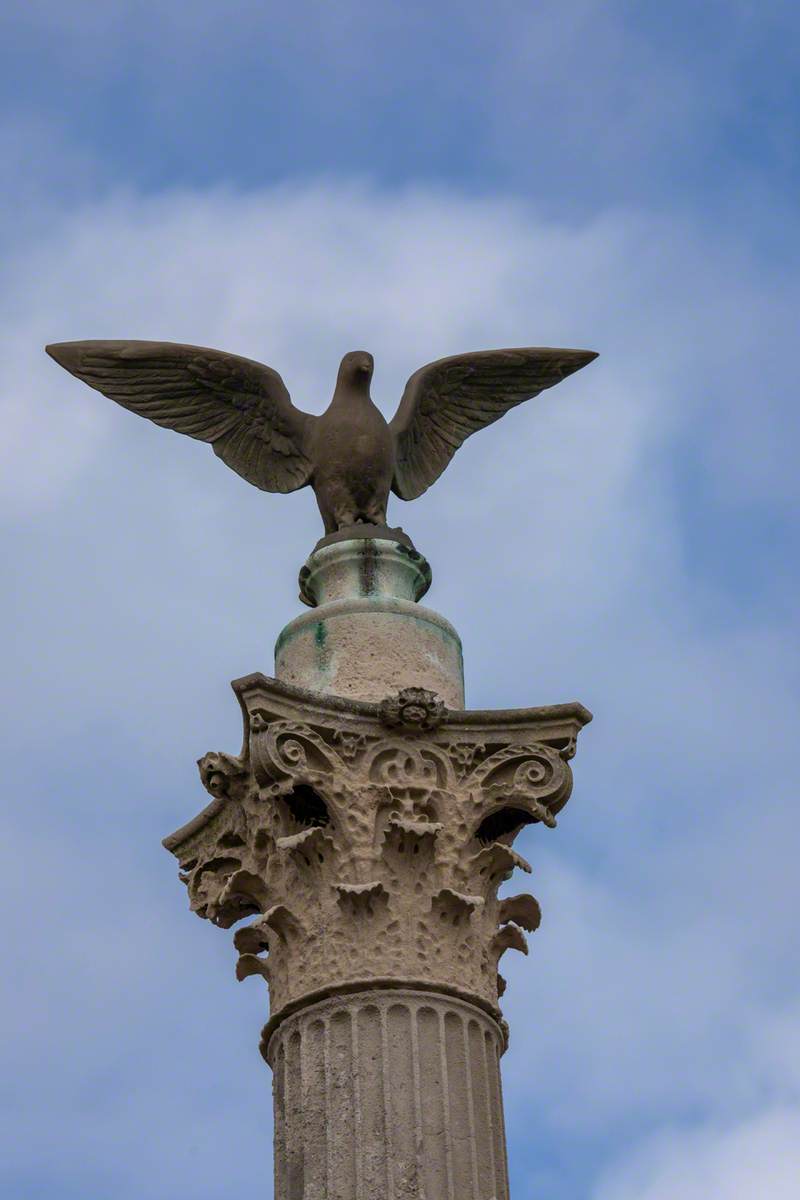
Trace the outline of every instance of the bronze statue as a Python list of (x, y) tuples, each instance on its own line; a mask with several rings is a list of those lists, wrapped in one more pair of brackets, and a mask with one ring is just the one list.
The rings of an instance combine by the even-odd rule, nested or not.
[(126, 408), (160, 425), (212, 444), (215, 453), (239, 475), (262, 490), (288, 493), (310, 484), (314, 490), (327, 534), (359, 524), (385, 525), (389, 489), (405, 500), (415, 499), (437, 480), (464, 439), (594, 360), (595, 352), (565, 349), (527, 348), (481, 351), (444, 358), (419, 368), (408, 380), (398, 410), (388, 423), (369, 397), (374, 358), (365, 351), (349, 352), (342, 360), (331, 404), (320, 417), (296, 409), (279, 374), (268, 366), (228, 353), (176, 343), (96, 340), (53, 344), (45, 348), (52, 358), (77, 377)]

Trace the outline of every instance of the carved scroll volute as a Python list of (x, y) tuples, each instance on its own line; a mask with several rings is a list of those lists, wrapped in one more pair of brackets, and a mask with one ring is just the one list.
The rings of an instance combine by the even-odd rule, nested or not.
[(338, 774), (345, 775), (349, 773), (342, 757), (324, 741), (318, 733), (306, 724), (290, 720), (268, 720), (263, 710), (256, 709), (250, 716), (250, 754), (255, 776), (259, 783), (263, 784), (273, 780), (288, 777)]
[(520, 745), (512, 744), (490, 755), (471, 775), (468, 782), (481, 795), (485, 808), (484, 814), (504, 803), (526, 811), (532, 820), (540, 821), (549, 826), (555, 825), (555, 815), (567, 802), (572, 788), (572, 775), (569, 765), (559, 751), (543, 743)]

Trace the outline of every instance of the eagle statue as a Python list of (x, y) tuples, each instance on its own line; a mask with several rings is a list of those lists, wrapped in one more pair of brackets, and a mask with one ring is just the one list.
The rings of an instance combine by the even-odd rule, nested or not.
[(263, 490), (288, 493), (310, 484), (315, 494), (327, 535), (360, 524), (384, 526), (390, 489), (405, 501), (420, 497), (439, 477), (466, 438), (594, 360), (595, 352), (574, 349), (526, 348), (487, 350), (443, 358), (418, 368), (408, 381), (395, 416), (388, 423), (370, 398), (373, 358), (367, 351), (351, 351), (342, 359), (332, 399), (326, 411), (317, 417), (294, 407), (280, 374), (266, 365), (226, 352), (182, 344), (142, 341), (86, 340), (47, 345), (47, 353), (66, 370), (127, 409), (158, 424), (211, 444), (215, 453), (245, 480)]

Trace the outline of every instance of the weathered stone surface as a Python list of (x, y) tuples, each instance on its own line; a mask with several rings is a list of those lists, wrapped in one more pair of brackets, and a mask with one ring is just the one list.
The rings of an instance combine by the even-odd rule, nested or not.
[(505, 1046), (505, 1025), (497, 1003), (506, 986), (496, 967), (508, 948), (528, 953), (525, 934), (538, 928), (539, 904), (528, 892), (499, 900), (498, 889), (517, 867), (531, 869), (510, 845), (519, 829), (529, 821), (551, 826), (571, 793), (570, 760), (579, 731), (591, 716), (579, 703), (504, 712), (448, 709), (429, 688), (409, 687), (376, 703), (309, 692), (257, 674), (235, 682), (245, 725), (242, 754), (209, 753), (199, 762), (201, 779), (213, 798), (206, 810), (164, 842), (177, 857), (193, 910), (224, 928), (235, 926), (236, 978), (262, 977), (269, 985), (270, 1016), (262, 1034), (261, 1051), (274, 1070), (276, 1200), (509, 1200), (498, 1058)]
[(379, 705), (310, 694), (257, 674), (235, 682), (245, 719), (245, 745), (240, 757), (212, 753), (200, 760), (201, 778), (215, 799), (205, 812), (164, 842), (179, 860), (193, 910), (225, 929), (250, 916), (256, 920), (236, 933), (239, 978), (259, 974), (269, 982), (273, 1026), (288, 1012), (333, 991), (398, 983), (456, 994), (498, 1016), (498, 960), (507, 948), (526, 950), (523, 930), (538, 925), (538, 905), (528, 894), (500, 902), (496, 891), (516, 867), (531, 870), (510, 845), (524, 823), (552, 824), (571, 792), (570, 760), (579, 730), (591, 717), (580, 704), (495, 712), (445, 710), (433, 694), (414, 688)]
[(312, 691), (366, 700), (382, 700), (389, 692), (419, 685), (436, 692), (449, 707), (460, 708), (464, 703), (463, 663), (460, 639), (452, 625), (437, 613), (417, 603), (430, 586), (431, 574), (427, 561), (411, 546), (387, 537), (360, 536), (316, 547), (300, 574), (301, 599), (313, 609), (290, 622), (281, 633), (275, 647), (275, 672), (280, 680)]
[(531, 821), (552, 827), (571, 790), (570, 761), (580, 729), (592, 717), (579, 703), (509, 711), (465, 711), (460, 641), (449, 623), (417, 603), (430, 584), (430, 569), (408, 540), (363, 529), (324, 538), (300, 575), (301, 597), (312, 609), (284, 629), (276, 648), (277, 680), (256, 674), (233, 683), (244, 716), (244, 743), (239, 756), (211, 751), (198, 764), (212, 804), (164, 843), (178, 858), (193, 910), (225, 929), (235, 926), (236, 978), (260, 977), (269, 985), (270, 1015), (262, 1033), (261, 1051), (274, 1070), (276, 1200), (508, 1200), (499, 1061), (507, 1036), (498, 1001), (505, 988), (497, 963), (509, 948), (527, 953), (526, 935), (539, 927), (540, 905), (527, 891), (499, 900), (498, 889), (516, 868), (531, 869), (511, 847), (518, 830)]
[(404, 988), (339, 995), (303, 1008), (283, 1022), (270, 1039), (266, 1054), (274, 1073), (275, 1141), (275, 1197), (287, 1200), (508, 1200), (508, 1188), (499, 1065), (504, 1040), (499, 1024), (479, 1008), (450, 997)]

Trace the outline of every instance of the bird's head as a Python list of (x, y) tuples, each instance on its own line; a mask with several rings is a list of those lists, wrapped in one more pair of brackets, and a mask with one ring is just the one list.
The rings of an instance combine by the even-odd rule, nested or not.
[(368, 387), (372, 377), (374, 368), (373, 356), (367, 351), (351, 351), (344, 356), (339, 369), (338, 382), (342, 384), (356, 385), (362, 387)]

